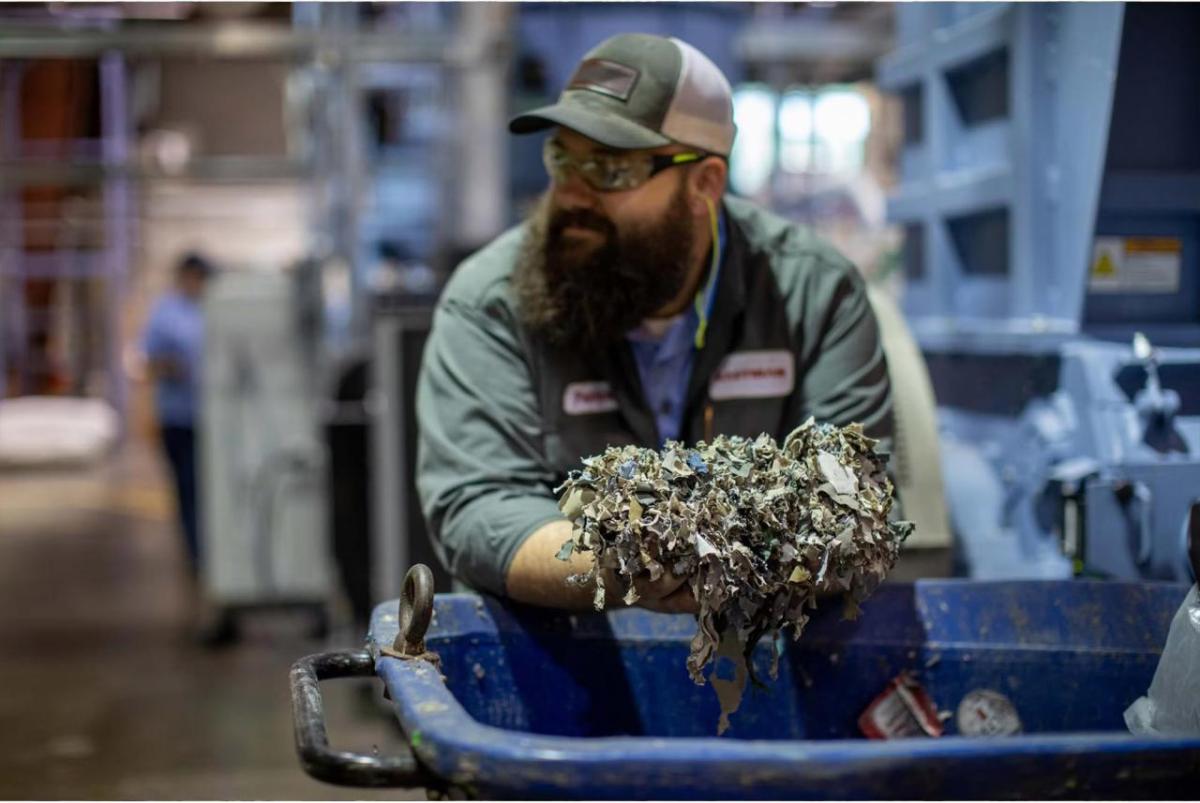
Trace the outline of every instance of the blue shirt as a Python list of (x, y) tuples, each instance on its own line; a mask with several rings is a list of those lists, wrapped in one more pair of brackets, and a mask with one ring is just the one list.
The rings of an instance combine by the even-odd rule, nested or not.
[(171, 359), (181, 370), (183, 376), (157, 379), (155, 389), (156, 404), (160, 425), (194, 426), (199, 407), (198, 393), (203, 361), (204, 320), (201, 306), (177, 291), (171, 291), (160, 298), (153, 308), (143, 334), (143, 349), (148, 359)]
[[(632, 348), (646, 401), (655, 418), (661, 447), (668, 439), (678, 439), (681, 433), (686, 395), (695, 353), (695, 339), (700, 320), (696, 304), (691, 304), (686, 312), (682, 313), (667, 325), (665, 332), (654, 333), (645, 324), (625, 335)], [(710, 318), (727, 238), (724, 210), (718, 215), (718, 238), (720, 250), (713, 274), (698, 290), (697, 299), (705, 311), (706, 318)]]

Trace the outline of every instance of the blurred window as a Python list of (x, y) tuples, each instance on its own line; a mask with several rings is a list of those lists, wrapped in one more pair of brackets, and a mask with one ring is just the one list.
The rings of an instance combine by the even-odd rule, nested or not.
[(817, 174), (838, 177), (851, 177), (863, 171), (865, 146), (872, 122), (868, 101), (860, 91), (852, 86), (834, 85), (813, 89), (792, 87), (781, 94), (763, 83), (740, 85), (734, 92), (734, 111), (738, 132), (731, 158), (731, 185), (735, 193), (752, 196), (764, 190), (774, 174)]
[(812, 171), (836, 174), (851, 174), (859, 172), (863, 166), (865, 145), (871, 124), (869, 105), (863, 95), (853, 88), (838, 87), (820, 91), (815, 96), (813, 120), (816, 141), (818, 145)]
[(746, 196), (755, 195), (765, 188), (775, 167), (775, 151), (776, 141), (774, 132), (777, 100), (775, 92), (764, 84), (744, 84), (734, 90), (734, 117), (737, 128), (737, 134), (730, 160), (730, 179), (731, 187), (735, 193)]
[(820, 145), (814, 140), (813, 107), (813, 96), (810, 92), (793, 90), (785, 93), (782, 97), (778, 122), (781, 146), (779, 167), (782, 171), (790, 173), (801, 173), (810, 172), (815, 160), (814, 151)]

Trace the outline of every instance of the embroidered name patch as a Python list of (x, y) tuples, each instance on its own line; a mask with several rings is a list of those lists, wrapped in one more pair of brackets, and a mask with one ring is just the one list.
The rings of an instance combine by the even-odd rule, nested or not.
[(711, 380), (709, 390), (710, 398), (716, 401), (743, 398), (766, 398), (784, 396), (794, 390), (795, 366), (793, 354), (786, 350), (764, 350), (736, 352), (727, 356), (718, 367)]
[(584, 415), (615, 411), (618, 407), (618, 403), (609, 383), (601, 381), (592, 382), (575, 382), (566, 386), (563, 396), (563, 411), (569, 415)]

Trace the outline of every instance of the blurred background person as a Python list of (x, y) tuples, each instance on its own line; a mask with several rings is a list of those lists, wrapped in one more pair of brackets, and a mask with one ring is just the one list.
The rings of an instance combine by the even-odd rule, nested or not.
[(189, 571), (193, 578), (198, 577), (200, 565), (200, 540), (198, 509), (196, 436), (198, 424), (198, 400), (203, 362), (204, 324), (202, 301), (206, 285), (214, 271), (211, 263), (199, 254), (189, 253), (178, 263), (174, 286), (160, 297), (153, 308), (143, 333), (143, 344), (148, 370), (155, 384), (154, 398), (162, 447), (170, 466), (175, 485), (179, 524), (184, 537)]

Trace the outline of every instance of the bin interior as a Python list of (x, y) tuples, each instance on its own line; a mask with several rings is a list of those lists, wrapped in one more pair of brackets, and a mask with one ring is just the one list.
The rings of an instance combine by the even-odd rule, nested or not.
[[(1181, 585), (1084, 582), (1005, 582), (922, 581), (881, 587), (856, 622), (842, 620), (837, 602), (822, 608), (797, 643), (787, 637), (776, 681), (769, 678), (770, 647), (760, 643), (753, 660), (763, 687), (749, 685), (726, 736), (745, 739), (822, 739), (861, 738), (856, 720), (869, 703), (902, 671), (911, 671), (941, 710), (952, 714), (968, 691), (984, 688), (1001, 692), (1014, 703), (1027, 734), (1125, 730), (1122, 711), (1148, 688), (1173, 615), (1188, 590)], [(427, 646), (440, 655), (449, 689), (470, 715), (482, 724), (543, 735), (701, 737), (715, 735), (719, 709), (713, 687), (693, 684), (684, 665), (695, 628), (693, 617), (659, 615), (635, 609), (576, 615), (531, 608), (473, 595), (439, 595)], [(945, 722), (947, 735), (957, 732), (953, 716)]]

